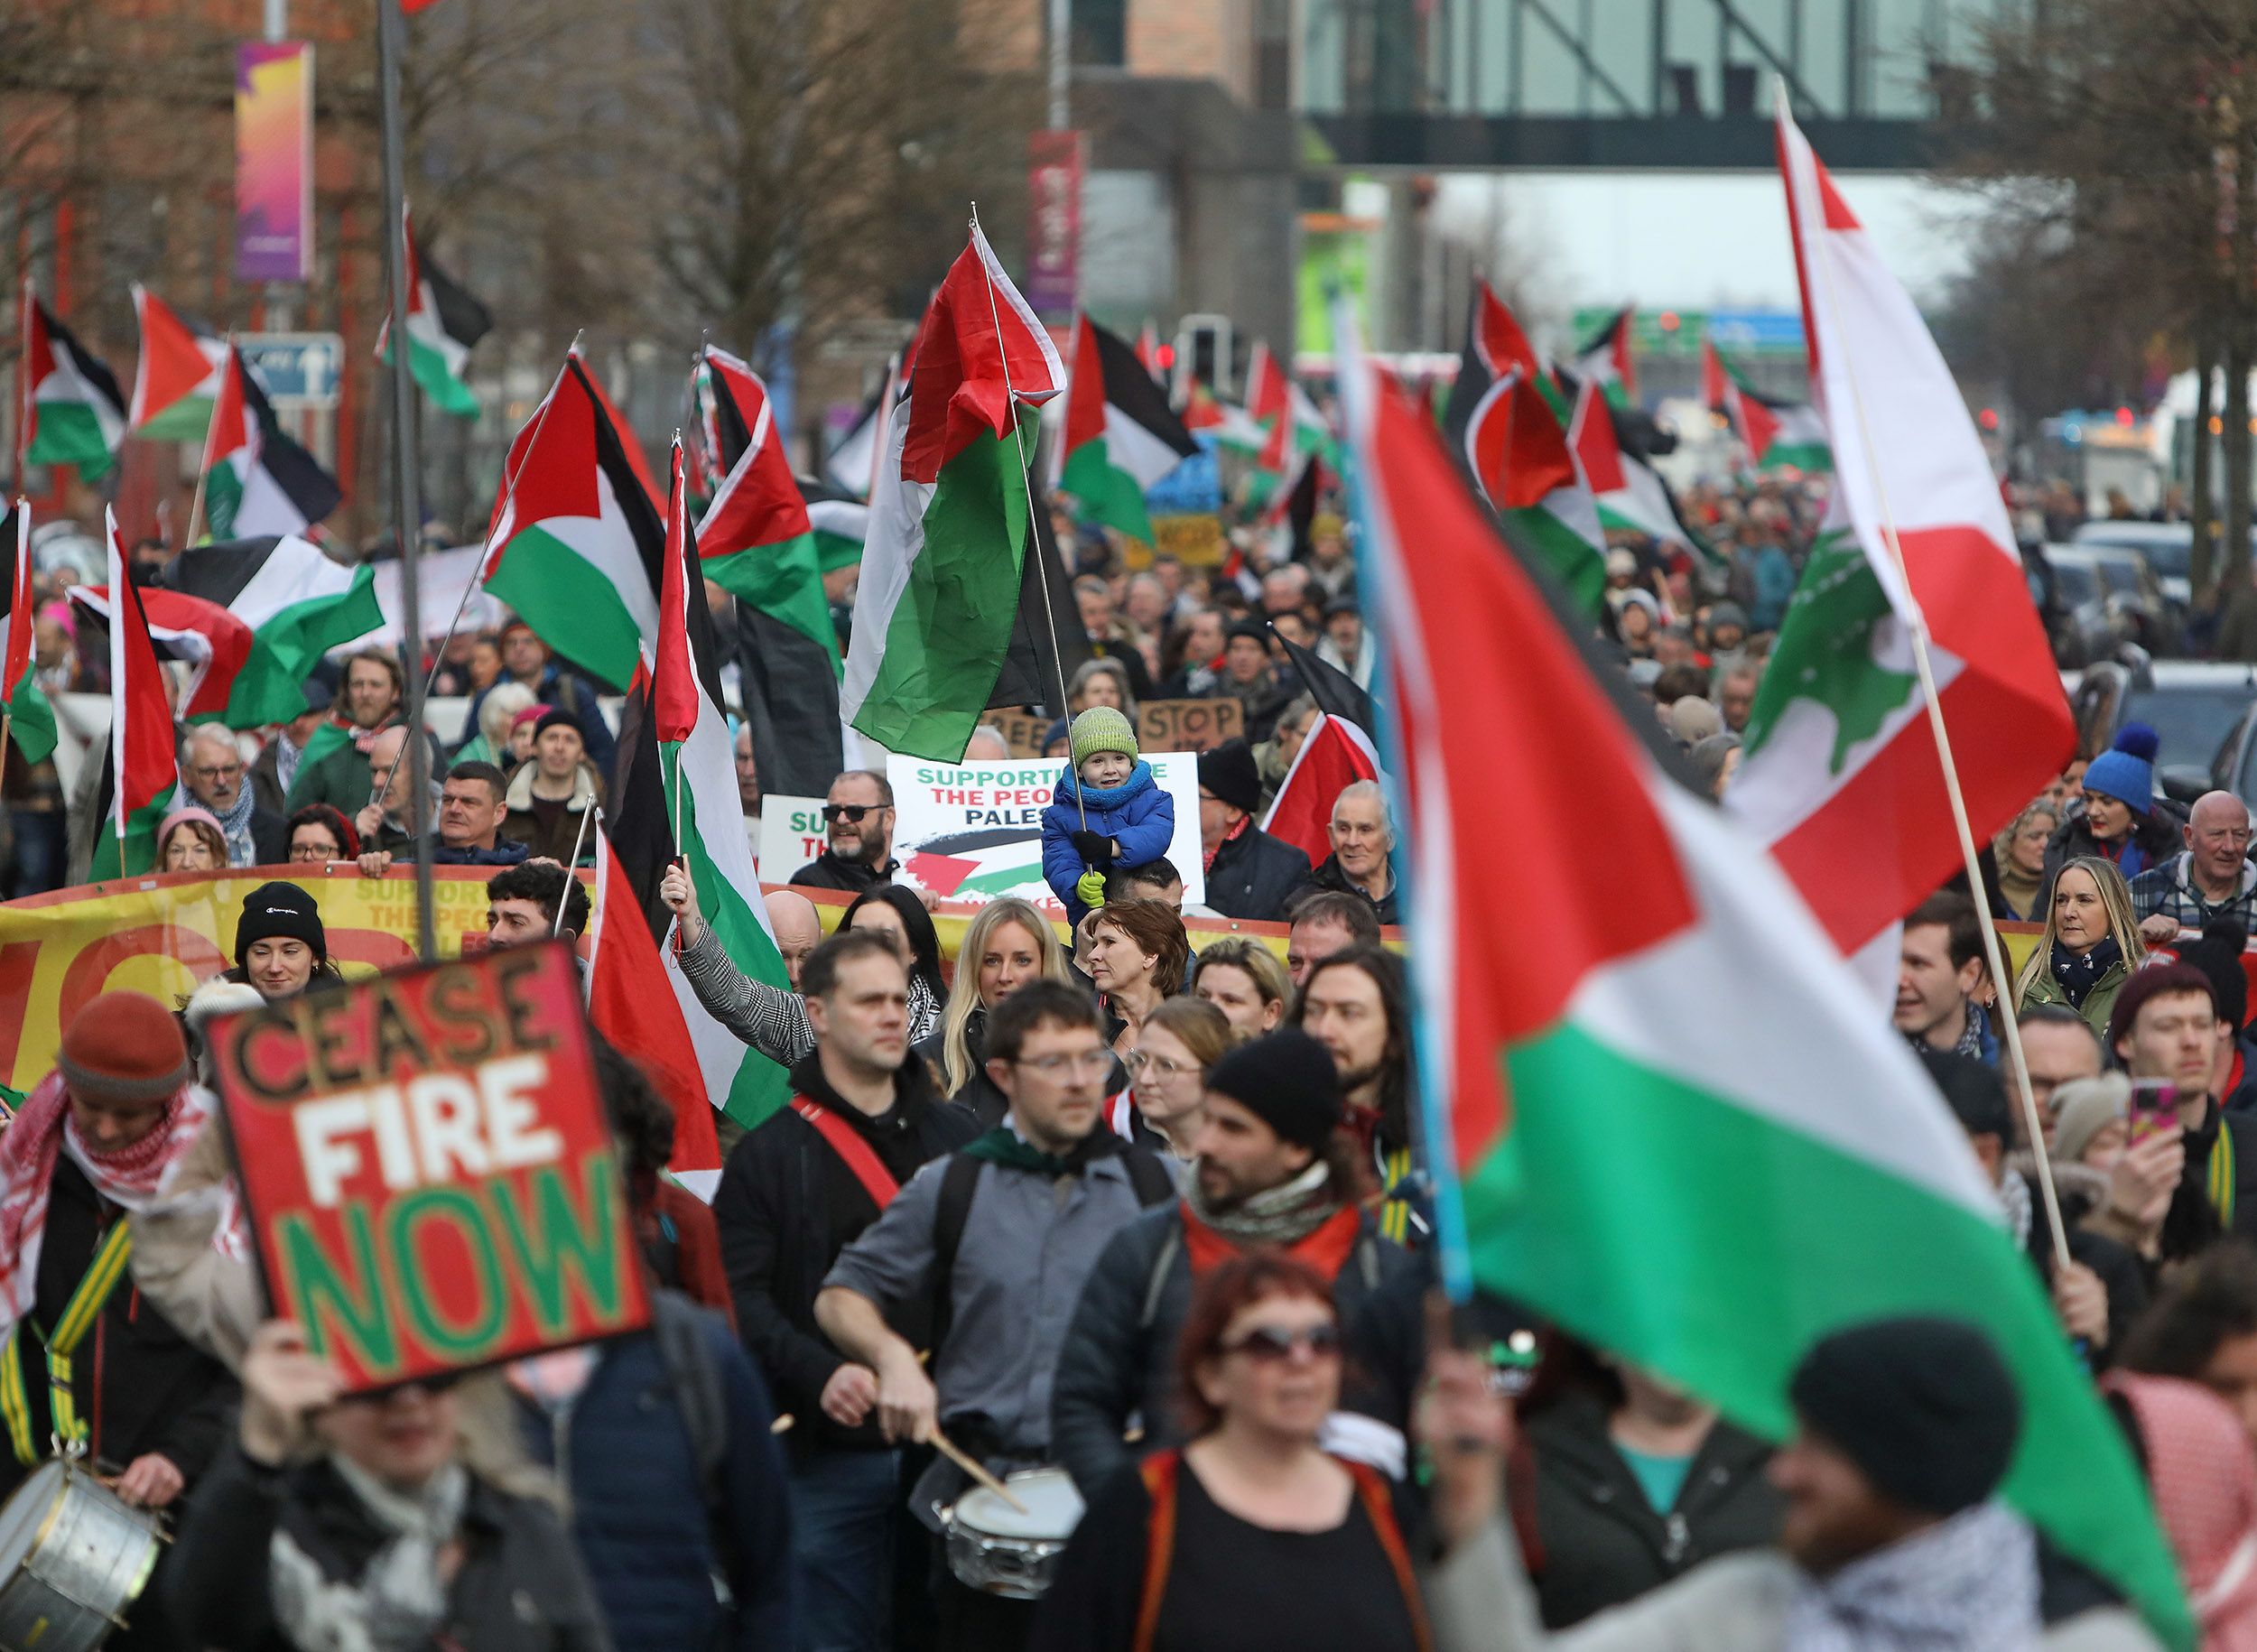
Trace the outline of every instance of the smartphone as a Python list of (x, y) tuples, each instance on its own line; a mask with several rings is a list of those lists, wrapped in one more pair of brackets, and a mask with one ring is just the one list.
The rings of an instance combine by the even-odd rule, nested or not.
[(2135, 1144), (2176, 1124), (2178, 1101), (2177, 1087), (2165, 1080), (2133, 1080), (2128, 1110), (2129, 1139)]

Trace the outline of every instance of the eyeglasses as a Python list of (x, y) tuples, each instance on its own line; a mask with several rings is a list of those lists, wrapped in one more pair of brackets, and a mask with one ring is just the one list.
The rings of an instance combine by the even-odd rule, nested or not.
[(1101, 1048), (1078, 1053), (1062, 1053), (1017, 1061), (1014, 1064), (1030, 1069), (1047, 1077), (1056, 1078), (1071, 1071), (1101, 1075), (1109, 1069), (1110, 1053)]
[(1335, 1358), (1342, 1352), (1342, 1337), (1337, 1324), (1324, 1323), (1293, 1331), (1269, 1326), (1256, 1326), (1236, 1341), (1221, 1345), (1222, 1353), (1243, 1353), (1259, 1363), (1284, 1363), (1304, 1348), (1314, 1360)]
[(859, 823), (867, 815), (887, 805), (857, 805), (824, 803), (821, 812), (823, 819), (828, 822), (835, 823), (841, 821), (850, 823)]
[(1194, 1066), (1167, 1058), (1149, 1054), (1140, 1048), (1129, 1053), (1125, 1058), (1126, 1064), (1132, 1072), (1140, 1073), (1148, 1071), (1165, 1080), (1172, 1080), (1186, 1072), (1197, 1070)]
[(190, 771), (193, 776), (209, 782), (218, 782), (235, 778), (243, 773), (243, 766), (240, 763), (230, 766), (209, 766), (195, 767)]

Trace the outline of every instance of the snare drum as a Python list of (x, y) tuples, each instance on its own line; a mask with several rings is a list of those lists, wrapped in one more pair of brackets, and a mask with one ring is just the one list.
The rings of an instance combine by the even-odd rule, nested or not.
[(52, 1460), (39, 1466), (0, 1509), (0, 1652), (92, 1652), (111, 1632), (147, 1583), (158, 1558), (162, 1540), (154, 1514), (127, 1505), (72, 1461)]
[(952, 1573), (967, 1587), (1011, 1600), (1038, 1600), (1052, 1583), (1057, 1561), (1085, 1508), (1069, 1474), (1061, 1468), (1046, 1467), (1011, 1472), (1004, 1482), (1028, 1512), (1022, 1514), (985, 1488), (971, 1487), (944, 1516), (946, 1555)]

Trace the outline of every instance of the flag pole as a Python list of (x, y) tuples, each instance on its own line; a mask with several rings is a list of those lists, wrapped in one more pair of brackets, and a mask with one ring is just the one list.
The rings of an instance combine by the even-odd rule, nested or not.
[(404, 25), (399, 0), (378, 0), (376, 11), (380, 81), (381, 153), (390, 283), (391, 383), (394, 432), (392, 496), (395, 537), (401, 558), (402, 647), (409, 690), (405, 713), (410, 779), (408, 822), (414, 847), (418, 954), (424, 962), (435, 958), (433, 849), (429, 829), (429, 755), (423, 726), (426, 678), (416, 669), (423, 643), (420, 593), (415, 404), (409, 349), (410, 292), (401, 89)]
[[(560, 896), (552, 931), (552, 939), (561, 938), (565, 912), (569, 904), (570, 884), (576, 880), (574, 869), (587, 827), (591, 817), (600, 817), (600, 804), (591, 801), (589, 809), (583, 812), (581, 827), (576, 838), (572, 858), (573, 865), (564, 868), (568, 885)], [(602, 886), (599, 879), (598, 895), (599, 899)]]
[[(216, 399), (192, 495), (190, 514), (186, 524), (181, 549), (185, 550), (196, 543), (195, 536), (205, 506), (207, 483), (213, 455), (213, 447), (223, 396)], [(222, 374), (236, 370), (236, 335), (231, 329), (226, 336), (227, 366)]]
[[(1046, 632), (1061, 696), (1059, 704), (1061, 719), (1069, 717), (1068, 692), (1063, 667), (1063, 657), (1057, 645), (1055, 621), (1048, 578), (1049, 555), (1044, 550), (1031, 485), (1031, 467), (1019, 442), (1017, 400), (1010, 381), (1008, 349), (1004, 345), (993, 279), (983, 262), (982, 274), (996, 331), (1007, 396), (1012, 413), (1015, 454), (1018, 457), (1028, 511), (1027, 531), (1031, 543), (1030, 551), (1036, 558), (1039, 587), (1045, 612)], [(1082, 831), (1087, 831), (1086, 809), (1077, 772), (1074, 794)], [(970, 213), (972, 232), (981, 236), (975, 201)], [(1070, 738), (1069, 766), (1072, 762)]]
[[(1917, 672), (1972, 895), (1980, 917), (1986, 965), (1997, 992), (1997, 1006), (2015, 1072), (2015, 1086), (2048, 1221), (2057, 1277), (2072, 1265), (2053, 1169), (2029, 1077), (2013, 1003), (2013, 985), (2006, 968), (1941, 705), (1930, 653), (1927, 622), (1912, 588), (1852, 355), (1844, 352), (1841, 364), (1856, 413), (1864, 459), (1873, 481), (1881, 534), (1907, 596), (1910, 613), (1908, 624)], [(1824, 304), (1838, 337), (1842, 330), (1829, 264), (1831, 253), (1822, 224), (1818, 228), (1814, 259)]]

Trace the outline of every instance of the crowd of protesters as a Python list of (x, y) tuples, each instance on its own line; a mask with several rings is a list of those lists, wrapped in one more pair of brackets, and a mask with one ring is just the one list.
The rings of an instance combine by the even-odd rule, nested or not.
[[(684, 867), (664, 877), (683, 979), (720, 1026), (789, 1072), (792, 1102), (748, 1130), (731, 1126), (710, 1208), (667, 1176), (674, 1116), (635, 1063), (599, 1040), (595, 1065), (655, 1305), (648, 1331), (496, 1369), (353, 1397), (217, 1237), (234, 1170), (205, 1082), (211, 1016), (338, 986), (311, 868), (381, 877), (415, 850), (401, 664), (377, 648), (333, 661), (300, 718), (255, 737), (184, 729), (157, 870), (274, 869), (243, 897), (222, 970), (180, 1004), (112, 992), (70, 1018), (54, 1067), (0, 1134), (0, 1291), (12, 1491), (57, 1439), (82, 1443), (126, 1502), (167, 1511), (176, 1536), (116, 1644), (338, 1652), (437, 1647), (1164, 1648), (2144, 1647), (2157, 1644), (2104, 1582), (2042, 1543), (1998, 1496), (2029, 1417), (1984, 1327), (1880, 1314), (1805, 1351), (1776, 1446), (1673, 1383), (1498, 1299), (1438, 1308), (1435, 1193), (1415, 1100), (1416, 1015), (1401, 957), (1404, 850), (1381, 786), (1341, 790), (1317, 860), (1259, 826), (1318, 712), (1294, 643), (1358, 689), (1373, 681), (1345, 524), (1320, 513), (1291, 561), (1254, 543), (1240, 578), (1158, 557), (1131, 573), (1111, 545), (1059, 522), (1090, 654), (1044, 743), (1085, 804), (1045, 823), (1063, 926), (1025, 900), (995, 899), (971, 916), (952, 957), (895, 854), (896, 798), (882, 772), (849, 768), (826, 790), (821, 853), (763, 898), (789, 984), (749, 979), (723, 949)], [(2068, 771), (1999, 836), (1981, 889), (1941, 889), (1904, 922), (1893, 1008), (2146, 1475), (2209, 1648), (2257, 1647), (2257, 1105), (2243, 960), (2257, 905), (2248, 808), (2220, 793), (2179, 813), (2157, 789), (2154, 745), (2134, 730)], [(467, 702), (459, 741), (429, 748), (432, 858), (486, 876), (488, 945), (584, 933), (592, 812), (618, 777), (605, 696), (518, 622), (449, 639), (432, 686)], [(1704, 545), (1624, 539), (1609, 552), (1604, 639), (1711, 796), (1726, 791), (1823, 497), (1808, 486), (1769, 482), (1686, 496)], [(1245, 733), (1197, 760), (1205, 912), (1275, 927), (1194, 941), (1135, 723), (1140, 700), (1231, 699)], [(57, 887), (87, 864), (84, 801), (10, 756), (11, 894)], [(40, 609), (38, 662), (60, 692), (97, 680), (68, 604)], [(1985, 965), (1982, 911), (2034, 926), (2005, 982)], [(133, 1236), (126, 1288), (79, 1302), (115, 1232)], [(735, 748), (742, 813), (757, 842), (761, 757), (748, 727)], [(1027, 1523), (977, 1523), (986, 1474), (1025, 1495)], [(2028, 1080), (2053, 1188), (2019, 1102)]]

